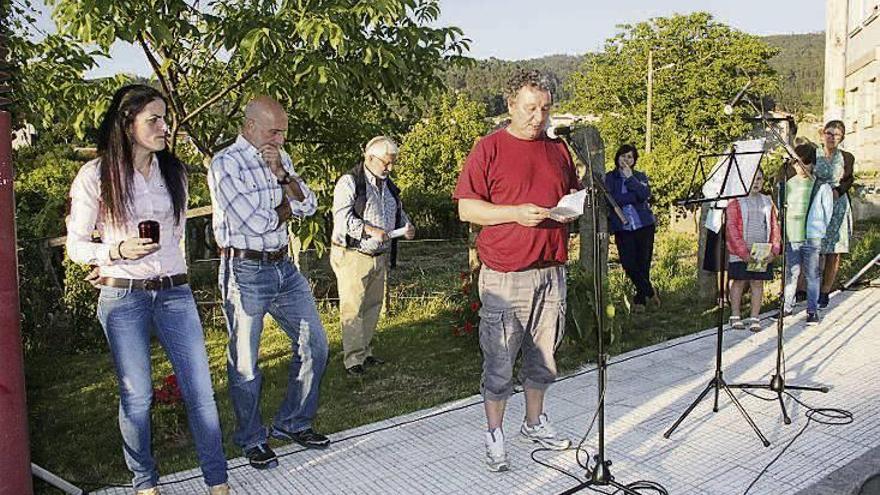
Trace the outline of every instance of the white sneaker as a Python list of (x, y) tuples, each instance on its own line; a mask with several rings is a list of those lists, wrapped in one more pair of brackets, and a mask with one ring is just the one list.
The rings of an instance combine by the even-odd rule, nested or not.
[(136, 491), (136, 495), (160, 495), (159, 488), (157, 487), (154, 487), (150, 488)]
[(539, 424), (530, 427), (524, 419), (520, 431), (523, 438), (539, 444), (545, 448), (556, 450), (564, 450), (570, 447), (571, 443), (569, 439), (560, 437), (550, 423), (546, 414), (542, 413), (539, 417)]
[(509, 470), (509, 466), (504, 444), (504, 435), (500, 427), (491, 431), (487, 431), (485, 434), (486, 460), (489, 471), (494, 472), (500, 472)]

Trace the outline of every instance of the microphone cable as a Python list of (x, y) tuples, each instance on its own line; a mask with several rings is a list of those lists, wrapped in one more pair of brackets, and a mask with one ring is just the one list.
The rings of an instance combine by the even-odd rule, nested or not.
[[(787, 396), (806, 409), (805, 414), (807, 421), (804, 425), (781, 450), (759, 473), (750, 483), (742, 494), (747, 495), (758, 482), (769, 470), (788, 450), (799, 437), (803, 435), (812, 422), (822, 425), (831, 426), (847, 425), (854, 422), (854, 416), (852, 412), (841, 408), (817, 408), (810, 406), (783, 388), (782, 392)], [(778, 397), (765, 397), (750, 391), (742, 389), (744, 393), (761, 400), (771, 402), (776, 402)], [(782, 375), (784, 378), (786, 371), (784, 348), (782, 354)]]

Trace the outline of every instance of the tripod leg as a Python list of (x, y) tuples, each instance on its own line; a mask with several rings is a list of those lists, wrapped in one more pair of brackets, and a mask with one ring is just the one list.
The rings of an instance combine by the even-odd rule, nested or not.
[(786, 425), (791, 424), (791, 420), (789, 416), (783, 399), (782, 393), (781, 391), (777, 393), (778, 400), (781, 408), (784, 422)]
[(796, 390), (812, 391), (816, 391), (826, 393), (830, 390), (827, 386), (812, 387), (814, 386), (803, 386), (785, 385), (785, 389)]
[(714, 379), (715, 384), (714, 391), (714, 395), (713, 412), (719, 412), (719, 388), (722, 381), (718, 378)]
[(722, 380), (721, 384), (731, 400), (735, 405), (741, 414), (762, 442), (765, 447), (769, 447), (770, 443), (762, 433), (735, 396), (728, 387)]
[(716, 384), (716, 380), (714, 377), (707, 385), (697, 398), (695, 399), (685, 411), (669, 429), (665, 432), (663, 436), (668, 439), (675, 430), (692, 411), (697, 405), (708, 393)]

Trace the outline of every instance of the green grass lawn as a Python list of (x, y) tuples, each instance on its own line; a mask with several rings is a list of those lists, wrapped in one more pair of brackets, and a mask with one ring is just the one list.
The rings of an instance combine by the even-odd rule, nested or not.
[[(309, 277), (322, 300), (320, 309), (330, 342), (330, 362), (321, 387), (321, 404), (315, 426), (320, 432), (331, 433), (466, 397), (478, 392), (481, 361), (476, 336), (453, 336), (454, 306), (452, 294), (459, 289), (459, 273), (468, 267), (465, 241), (406, 243), (401, 248), (400, 268), (391, 275), (391, 303), (374, 340), (374, 352), (389, 362), (362, 378), (350, 378), (343, 372), (338, 314), (333, 302), (333, 278), (325, 258), (308, 262)], [(32, 460), (67, 479), (100, 484), (128, 482), (129, 474), (123, 461), (116, 416), (118, 399), (111, 360), (106, 350), (87, 354), (30, 356), (26, 361)], [(614, 265), (609, 273), (610, 297), (618, 309), (614, 323), (621, 333), (610, 349), (614, 355), (714, 326), (717, 313), (695, 293), (696, 240), (688, 236), (664, 233), (658, 237), (653, 277), (663, 299), (662, 308), (635, 315), (622, 310), (621, 298), (630, 290), (620, 267)], [(167, 405), (154, 413), (154, 450), (163, 475), (197, 466), (184, 418)], [(268, 423), (284, 394), (290, 351), (289, 339), (268, 318), (261, 346), (264, 421)], [(223, 428), (227, 457), (241, 455), (230, 439), (234, 424), (225, 375), (225, 329), (217, 312), (206, 306), (204, 314), (210, 363)], [(872, 258), (880, 247), (880, 222), (861, 223), (852, 257), (843, 264), (841, 279), (847, 278)], [(570, 372), (588, 361), (590, 344), (567, 338), (556, 353), (561, 373)], [(194, 282), (200, 298), (210, 299), (214, 293), (211, 262), (193, 264)], [(160, 347), (153, 347), (154, 376), (157, 383), (172, 371)], [(53, 493), (51, 488), (38, 483), (38, 493)], [(764, 292), (776, 294), (776, 284)], [(59, 331), (59, 347), (65, 341)]]

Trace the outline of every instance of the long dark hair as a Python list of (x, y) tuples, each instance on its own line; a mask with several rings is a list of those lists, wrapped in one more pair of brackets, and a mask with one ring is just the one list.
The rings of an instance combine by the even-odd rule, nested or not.
[[(120, 225), (125, 223), (129, 217), (133, 200), (134, 160), (134, 150), (131, 133), (131, 128), (136, 116), (150, 103), (156, 100), (167, 102), (163, 95), (156, 89), (145, 85), (127, 85), (116, 91), (98, 129), (97, 148), (100, 164), (99, 169), (101, 186), (101, 210), (110, 223)], [(186, 168), (175, 155), (166, 149), (155, 153), (158, 160), (159, 168), (171, 198), (176, 224), (180, 220), (186, 209), (187, 183)]]
[(620, 146), (615, 154), (614, 160), (615, 168), (619, 167), (619, 159), (622, 155), (627, 153), (632, 152), (634, 159), (632, 167), (634, 169), (638, 159), (638, 152), (636, 148), (632, 145), (628, 144), (623, 144), (625, 145)]

